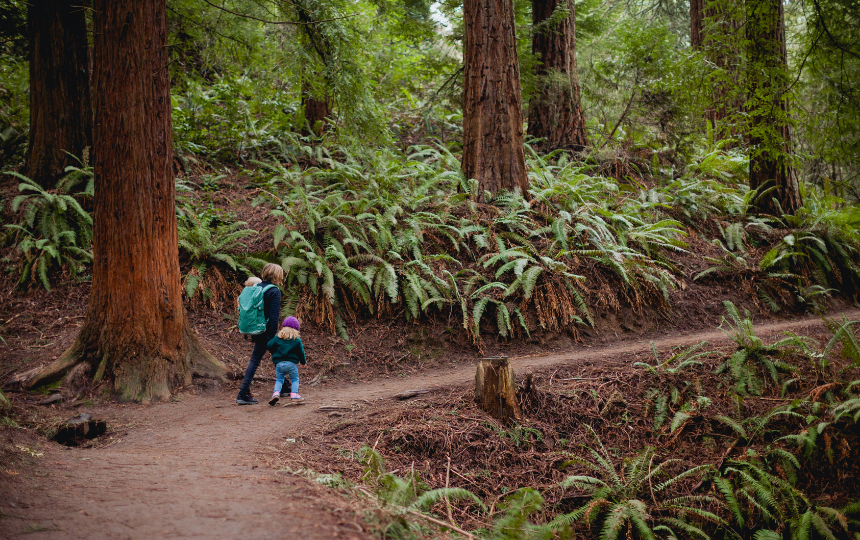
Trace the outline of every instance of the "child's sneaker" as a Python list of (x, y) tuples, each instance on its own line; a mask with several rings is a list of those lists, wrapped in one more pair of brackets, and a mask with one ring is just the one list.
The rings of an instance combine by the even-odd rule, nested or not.
[(298, 393), (291, 393), (290, 395), (290, 399), (296, 401), (303, 400), (303, 396), (302, 398)]
[(280, 398), (280, 392), (274, 392), (271, 398), (268, 402), (270, 406), (273, 406), (277, 404)]

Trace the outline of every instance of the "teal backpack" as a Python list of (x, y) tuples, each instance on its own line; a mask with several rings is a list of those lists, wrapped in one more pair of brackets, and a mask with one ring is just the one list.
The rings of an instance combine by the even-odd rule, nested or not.
[(250, 335), (257, 335), (265, 333), (267, 324), (266, 315), (264, 311), (264, 294), (266, 290), (276, 285), (270, 284), (264, 287), (252, 286), (244, 288), (238, 299), (239, 309), (238, 329), (241, 334)]

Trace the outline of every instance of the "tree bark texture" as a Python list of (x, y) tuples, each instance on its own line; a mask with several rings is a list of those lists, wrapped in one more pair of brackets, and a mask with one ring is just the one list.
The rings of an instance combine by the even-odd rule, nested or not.
[(796, 174), (790, 163), (792, 151), (792, 137), (788, 114), (789, 106), (786, 93), (789, 87), (783, 5), (780, 0), (747, 0), (747, 31), (750, 86), (748, 99), (750, 122), (749, 137), (750, 153), (750, 189), (773, 190), (757, 198), (756, 207), (760, 212), (778, 216), (783, 213), (793, 214), (803, 205)]
[[(301, 95), (303, 118), (305, 122), (301, 127), (302, 134), (307, 135), (312, 133), (318, 136), (324, 131), (327, 119), (331, 117), (333, 109), (333, 101), (328, 93), (316, 91), (313, 87), (311, 80), (306, 78), (315, 76), (324, 80), (323, 86), (328, 89), (331, 83), (327, 69), (324, 69), (322, 78), (318, 73), (307, 73), (307, 71), (319, 71), (319, 67), (312, 64), (303, 67), (306, 71), (302, 84)], [(324, 67), (327, 68), (331, 60), (332, 54), (332, 45), (327, 35), (316, 24), (312, 24), (316, 18), (311, 7), (307, 6), (301, 1), (292, 2), (299, 18), (302, 40), (306, 48), (315, 51), (317, 56)]]
[(510, 365), (507, 357), (482, 359), (476, 370), (475, 389), (475, 398), (481, 408), (491, 416), (503, 422), (514, 420), (520, 420), (522, 416), (521, 410), (516, 399), (516, 389), (513, 369)]
[(193, 374), (221, 377), (225, 368), (202, 348), (189, 326), (181, 300), (172, 162), (172, 140), (165, 0), (138, 0), (123, 2), (96, 0), (94, 6), (95, 50), (94, 67), (96, 87), (95, 158), (94, 260), (93, 281), (85, 322), (75, 343), (52, 365), (30, 382), (30, 387), (61, 378), (78, 362), (89, 363), (94, 381), (107, 380), (123, 399), (167, 399), (175, 386), (190, 384)]
[(28, 24), (30, 59), (29, 67), (30, 83), (30, 134), (25, 173), (29, 178), (45, 188), (52, 188), (67, 166), (78, 163), (72, 156), (80, 158), (85, 148), (92, 146), (92, 112), (87, 54), (87, 35), (84, 8), (78, 3), (68, 0), (31, 0), (28, 4)]
[[(537, 91), (529, 103), (528, 134), (546, 140), (543, 145), (546, 149), (565, 148), (580, 151), (588, 144), (585, 122), (580, 99), (580, 89), (577, 74), (575, 42), (575, 5), (573, 0), (532, 0), (533, 33), (532, 50), (535, 55), (540, 57), (540, 64), (537, 69)], [(571, 14), (556, 24), (550, 26), (547, 22), (559, 6), (567, 8)]]
[(526, 195), (528, 187), (523, 146), (523, 123), (520, 78), (518, 65), (512, 0), (464, 0), (464, 66), (462, 171), (467, 179), (476, 179), (478, 183), (477, 202), (485, 202), (485, 190), (491, 193), (505, 190)]
[(744, 53), (739, 46), (743, 38), (742, 21), (737, 12), (735, 3), (724, 0), (690, 0), (691, 46), (694, 51), (701, 51), (706, 59), (712, 67), (712, 77), (706, 83), (709, 87), (710, 101), (705, 111), (705, 119), (711, 123), (716, 141), (734, 138), (740, 131), (735, 129), (736, 123), (730, 121), (732, 116), (744, 108), (742, 96), (734, 90), (740, 86), (740, 75), (737, 63)]
[(704, 36), (703, 32), (706, 4), (708, 0), (690, 0), (690, 9), (691, 31), (690, 37), (691, 41), (691, 46), (694, 51), (701, 50), (704, 44)]
[(313, 94), (313, 92), (309, 84), (304, 84), (302, 90), (302, 105), (305, 123), (302, 127), (302, 133), (306, 135), (312, 133), (318, 136), (322, 134), (325, 129), (327, 123), (327, 119), (331, 117), (332, 111), (332, 101), (330, 97), (326, 95), (321, 99)]

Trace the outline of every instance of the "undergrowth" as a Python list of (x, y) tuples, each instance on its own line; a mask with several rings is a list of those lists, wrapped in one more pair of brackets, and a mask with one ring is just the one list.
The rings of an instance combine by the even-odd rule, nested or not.
[[(674, 290), (685, 286), (689, 245), (691, 233), (713, 243), (723, 255), (705, 257), (714, 266), (696, 274), (695, 280), (731, 281), (769, 308), (820, 309), (820, 301), (837, 291), (851, 296), (857, 293), (860, 237), (844, 214), (811, 190), (804, 206), (796, 215), (768, 218), (749, 213), (756, 198), (768, 195), (746, 189), (736, 153), (718, 148), (695, 155), (684, 176), (674, 179), (601, 176), (599, 163), (574, 161), (562, 150), (542, 155), (527, 147), (530, 191), (523, 197), (508, 193), (484, 194), (488, 204), (476, 204), (478, 184), (461, 175), (459, 157), (444, 146), (413, 146), (404, 151), (332, 146), (294, 136), (287, 152), (268, 154), (272, 160), (250, 162), (248, 186), (257, 194), (252, 205), (264, 205), (278, 223), (269, 231), (256, 232), (237, 219), (209, 219), (210, 209), (201, 207), (211, 191), (221, 189), (216, 181), (176, 183), (181, 191), (204, 191), (202, 198), (180, 197), (177, 209), (185, 291), (189, 301), (222, 310), (233, 295), (232, 279), (252, 273), (266, 261), (279, 261), (286, 271), (285, 310), (347, 340), (350, 326), (367, 317), (438, 321), (482, 347), (482, 335), (495, 334), (499, 339), (528, 338), (536, 332), (566, 332), (576, 338), (582, 328), (595, 325), (595, 313), (631, 308), (638, 316), (654, 310), (669, 314)], [(36, 279), (47, 288), (52, 267), (80, 274), (90, 258), (91, 217), (76, 201), (92, 191), (70, 194), (76, 182), (92, 178), (90, 169), (75, 169), (50, 193), (22, 179), (21, 189), (34, 192), (13, 201), (21, 223), (7, 226), (17, 232), (12, 240), (20, 255), (14, 268), (22, 285)], [(246, 242), (271, 233), (271, 250), (253, 252)]]
[[(323, 456), (317, 465), (342, 472), (376, 497), (389, 497), (370, 481), (384, 473), (383, 456), (402, 477), (395, 492), (406, 491), (404, 505), (422, 493), (453, 486), (464, 487), (482, 503), (439, 499), (425, 509), (441, 528), (446, 522), (477, 538), (519, 539), (593, 537), (604, 539), (702, 539), (853, 538), (859, 533), (857, 479), (858, 420), (860, 416), (860, 380), (854, 380), (860, 366), (851, 355), (858, 325), (857, 321), (832, 322), (834, 344), (791, 338), (766, 344), (747, 327), (748, 320), (727, 304), (728, 332), (737, 338), (736, 350), (704, 352), (705, 343), (667, 354), (652, 351), (654, 363), (638, 362), (639, 376), (617, 372), (618, 366), (596, 367), (585, 378), (579, 368), (532, 376), (516, 392), (524, 414), (522, 423), (501, 424), (486, 416), (474, 402), (471, 388), (397, 408), (373, 410), (367, 418), (324, 428), (318, 444), (343, 450), (373, 443), (372, 460), (366, 450), (358, 454), (364, 461), (359, 473), (350, 457), (339, 460)], [(789, 384), (760, 383), (761, 396), (738, 392), (738, 375), (719, 368), (739, 350), (779, 358), (795, 380)], [(682, 412), (681, 403), (706, 399), (709, 404), (690, 411), (673, 427), (649, 421), (656, 400), (667, 401), (667, 414)], [(770, 371), (760, 358), (751, 370), (759, 380), (770, 380)], [(413, 529), (413, 538), (433, 535)], [(307, 452), (317, 454), (322, 448), (310, 445)], [(672, 393), (678, 396), (670, 411)]]

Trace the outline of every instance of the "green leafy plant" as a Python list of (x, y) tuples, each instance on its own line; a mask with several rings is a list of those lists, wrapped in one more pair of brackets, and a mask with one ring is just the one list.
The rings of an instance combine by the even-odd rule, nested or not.
[(49, 272), (53, 267), (66, 268), (74, 277), (82, 272), (86, 264), (92, 262), (91, 244), (92, 240), (92, 217), (82, 206), (80, 200), (92, 198), (93, 192), (92, 169), (68, 167), (65, 176), (58, 181), (53, 190), (46, 190), (19, 173), (7, 172), (21, 181), (17, 190), (22, 193), (12, 200), (12, 212), (21, 212), (21, 222), (5, 226), (15, 232), (16, 249), (22, 254), (19, 285), (32, 281), (38, 281), (45, 289), (50, 290)]
[(491, 531), (480, 531), (482, 537), (488, 540), (548, 540), (553, 537), (552, 527), (545, 525), (538, 525), (529, 521), (529, 516), (541, 511), (544, 500), (539, 491), (532, 488), (521, 488), (506, 498), (502, 505), (505, 513), (494, 521)]
[(646, 404), (644, 413), (647, 417), (653, 410), (654, 416), (654, 429), (660, 429), (674, 408), (677, 412), (684, 412), (689, 419), (689, 411), (681, 411), (677, 410), (689, 397), (687, 393), (693, 383), (685, 378), (683, 373), (703, 364), (697, 359), (709, 355), (714, 351), (697, 352), (708, 344), (702, 341), (661, 361), (655, 345), (651, 341), (651, 347), (655, 362), (653, 365), (642, 362), (635, 362), (632, 366), (642, 368), (653, 378), (657, 379), (656, 384), (645, 394)]
[(745, 531), (754, 532), (754, 538), (762, 540), (782, 538), (784, 534), (790, 534), (792, 538), (812, 539), (811, 530), (815, 531), (824, 538), (834, 538), (833, 525), (848, 533), (846, 516), (832, 508), (814, 505), (804, 493), (779, 476), (767, 470), (767, 466), (755, 456), (746, 461), (729, 460), (720, 476), (714, 478), (714, 484), (722, 495), (737, 525)]
[(193, 268), (184, 278), (185, 295), (192, 299), (201, 288), (204, 301), (210, 301), (214, 298), (230, 296), (234, 287), (229, 287), (217, 265), (222, 265), (230, 270), (247, 276), (253, 273), (247, 265), (258, 267), (264, 265), (263, 261), (237, 253), (246, 246), (241, 239), (257, 235), (256, 231), (244, 228), (246, 224), (241, 222), (215, 224), (211, 218), (199, 218), (186, 208), (181, 211), (181, 222), (178, 227), (179, 246)]
[[(420, 517), (438, 524), (441, 523), (426, 512), (437, 503), (444, 502), (449, 505), (451, 500), (464, 500), (486, 511), (482, 501), (474, 493), (462, 488), (444, 488), (429, 490), (421, 483), (419, 476), (413, 473), (409, 478), (403, 478), (387, 471), (382, 456), (372, 448), (365, 446), (357, 454), (364, 467), (362, 479), (373, 491), (365, 493), (373, 496), (387, 516), (387, 524), (384, 532), (387, 537), (406, 537), (415, 530), (416, 525), (405, 518), (412, 516)], [(458, 529), (455, 525), (442, 523), (452, 529)]]
[(831, 320), (825, 319), (829, 328), (834, 334), (828, 342), (821, 356), (822, 368), (826, 369), (828, 365), (828, 359), (834, 348), (838, 344), (842, 344), (841, 354), (846, 360), (850, 360), (853, 366), (860, 366), (860, 347), (854, 327), (854, 325), (860, 323), (860, 321), (849, 321), (844, 314), (841, 323)]
[[(601, 526), (601, 540), (615, 540), (620, 537), (636, 538), (653, 540), (657, 535), (681, 536), (688, 535), (706, 539), (710, 538), (699, 525), (703, 523), (724, 524), (724, 520), (708, 509), (721, 504), (719, 500), (709, 495), (683, 494), (676, 489), (683, 480), (700, 478), (710, 473), (710, 464), (677, 471), (680, 460), (672, 459), (654, 464), (655, 450), (650, 448), (616, 466), (594, 431), (589, 427), (597, 443), (597, 449), (589, 448), (592, 460), (575, 458), (567, 464), (579, 464), (597, 473), (597, 476), (581, 475), (568, 476), (561, 484), (562, 489), (573, 488), (587, 495), (588, 499), (584, 505), (572, 512), (558, 516), (550, 523), (555, 530), (583, 521)], [(664, 476), (664, 482), (657, 481)]]
[(733, 303), (724, 300), (724, 306), (731, 320), (722, 317), (721, 330), (736, 343), (737, 349), (726, 361), (717, 368), (717, 373), (729, 372), (735, 380), (735, 391), (740, 395), (760, 395), (769, 382), (778, 387), (780, 383), (779, 372), (795, 372), (796, 366), (776, 358), (790, 350), (805, 352), (808, 356), (812, 354), (810, 347), (817, 343), (810, 338), (791, 335), (767, 346), (755, 333), (752, 321), (748, 312), (742, 318)]

